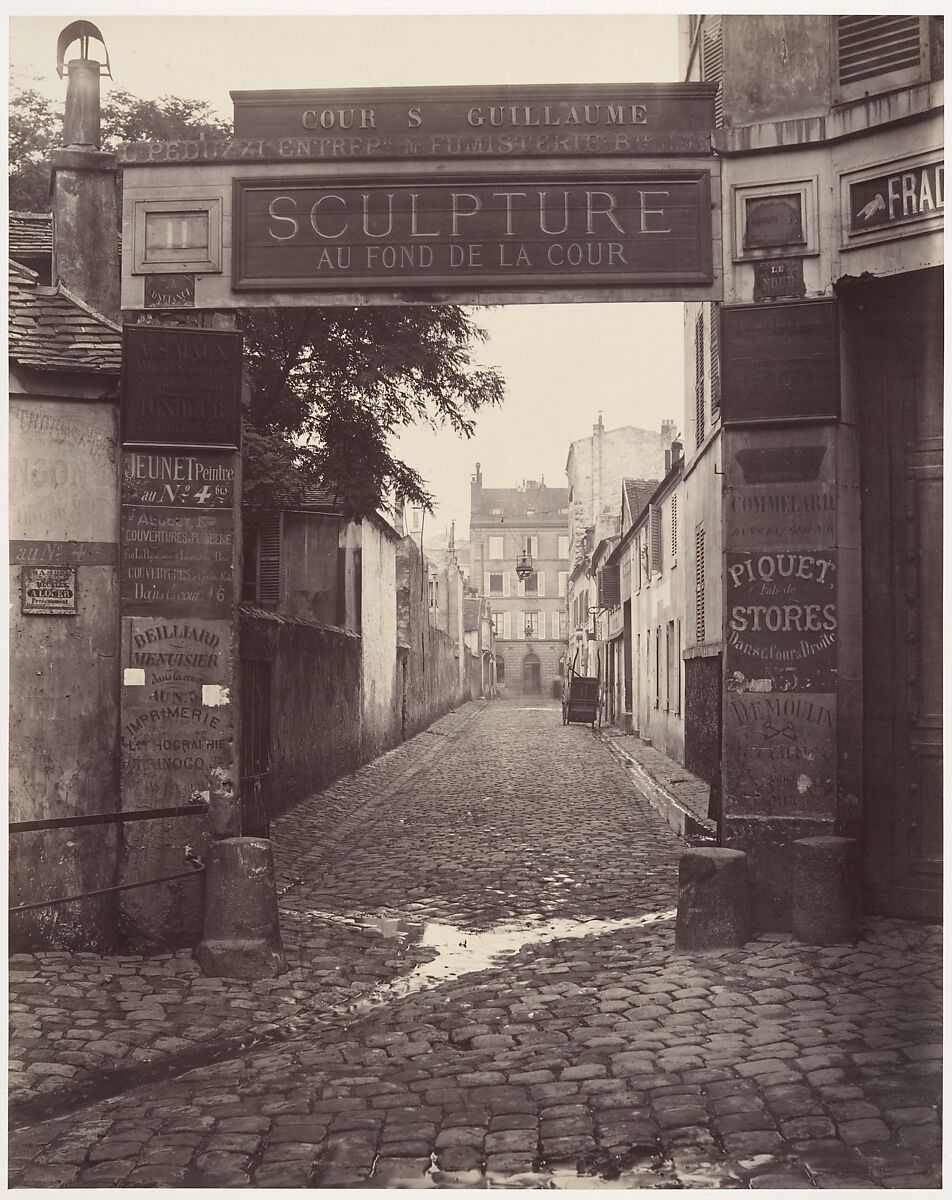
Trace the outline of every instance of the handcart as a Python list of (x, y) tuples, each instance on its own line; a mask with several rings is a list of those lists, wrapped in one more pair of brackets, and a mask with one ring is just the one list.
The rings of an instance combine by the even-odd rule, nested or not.
[(562, 709), (563, 725), (573, 722), (578, 723), (590, 723), (593, 729), (598, 714), (599, 696), (599, 681), (597, 677), (581, 676), (572, 672), (569, 676), (567, 690), (563, 698)]

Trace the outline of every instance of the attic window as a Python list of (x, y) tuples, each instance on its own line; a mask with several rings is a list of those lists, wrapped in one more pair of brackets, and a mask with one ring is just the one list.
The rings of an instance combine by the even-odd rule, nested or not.
[(835, 16), (836, 26), (837, 75), (840, 101), (849, 101), (927, 81), (929, 65), (928, 17), (891, 15), (873, 16)]

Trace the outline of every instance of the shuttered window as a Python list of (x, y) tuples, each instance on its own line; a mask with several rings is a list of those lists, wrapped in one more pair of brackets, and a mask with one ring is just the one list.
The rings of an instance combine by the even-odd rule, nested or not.
[(655, 693), (654, 704), (655, 708), (660, 708), (661, 694), (661, 666), (662, 662), (661, 653), (661, 627), (657, 626), (655, 632)]
[(720, 343), (720, 320), (721, 310), (719, 304), (712, 304), (710, 311), (711, 318), (710, 325), (710, 393), (711, 423), (713, 424), (719, 413), (721, 398)]
[(608, 564), (600, 570), (598, 579), (599, 589), (599, 604), (603, 607), (616, 607), (621, 603), (620, 596), (620, 568), (618, 564)]
[(705, 17), (701, 36), (700, 59), (702, 81), (719, 84), (715, 99), (715, 127), (722, 128), (724, 124), (723, 81), (723, 52), (722, 29), (720, 20), (712, 20)]
[(703, 523), (696, 526), (695, 543), (695, 601), (696, 623), (696, 641), (701, 645), (706, 639), (705, 600), (705, 533)]
[(661, 509), (652, 505), (649, 510), (650, 541), (649, 546), (650, 561), (649, 568), (651, 574), (661, 573), (662, 567), (662, 538)]
[(258, 534), (257, 602), (261, 604), (274, 605), (280, 604), (281, 558), (281, 550), (283, 515), (279, 513), (271, 515), (264, 520)]
[(670, 538), (672, 563), (676, 560), (678, 551), (678, 499), (676, 494), (671, 496), (670, 517)]
[(916, 16), (883, 15), (879, 16), (836, 16), (837, 69), (840, 99), (851, 100), (924, 81), (928, 76), (928, 57), (927, 50), (928, 28), (927, 18)]
[(698, 312), (695, 323), (695, 446), (699, 448), (704, 439), (705, 433), (705, 350), (704, 327), (704, 311), (702, 307)]

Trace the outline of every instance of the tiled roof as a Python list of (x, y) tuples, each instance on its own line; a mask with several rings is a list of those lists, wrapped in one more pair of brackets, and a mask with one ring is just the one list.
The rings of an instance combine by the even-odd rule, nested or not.
[(13, 259), (21, 255), (35, 256), (39, 254), (52, 254), (52, 213), (9, 212), (9, 254)]
[(472, 520), (479, 522), (498, 522), (504, 519), (517, 520), (524, 524), (532, 524), (537, 521), (541, 525), (555, 524), (568, 525), (568, 515), (559, 511), (568, 507), (568, 489), (543, 486), (528, 488), (482, 488), (473, 498)]
[(635, 522), (649, 502), (651, 497), (658, 486), (659, 480), (645, 480), (624, 478), (623, 483), (631, 520)]
[(11, 360), (20, 365), (42, 370), (119, 371), (121, 359), (121, 328), (94, 311), (64, 287), (42, 287), (37, 284), (37, 274), (17, 263), (11, 263), (9, 277), (9, 353)]

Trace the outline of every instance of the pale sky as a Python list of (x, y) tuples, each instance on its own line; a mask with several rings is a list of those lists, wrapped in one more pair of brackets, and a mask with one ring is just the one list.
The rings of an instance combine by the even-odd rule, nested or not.
[[(59, 16), (12, 16), (9, 46), (12, 84), (34, 87), (61, 101), (66, 91), (55, 70), (57, 34), (80, 15), (100, 27), (109, 55), (114, 85), (144, 98), (172, 95), (207, 101), (224, 116), (231, 117), (230, 90), (483, 84), (677, 82), (677, 17), (666, 13), (614, 15), (519, 15), (275, 16), (227, 5), (214, 16), (185, 16), (191, 6), (168, 2), (161, 16), (124, 16), (120, 4), (80, 11), (75, 4), (43, 6)], [(682, 305), (646, 304), (516, 305), (477, 312), (477, 321), (491, 333), (479, 354), (482, 362), (500, 367), (508, 383), (504, 407), (477, 418), (477, 435), (468, 441), (422, 429), (408, 432), (397, 449), (427, 479), (439, 506), (430, 528), (442, 529), (455, 519), (459, 538), (468, 533), (469, 478), (476, 461), (481, 462), (485, 486), (507, 487), (542, 477), (552, 486), (565, 486), (564, 467), (570, 441), (588, 435), (601, 410), (607, 429), (626, 424), (657, 430), (664, 417), (682, 421)]]

